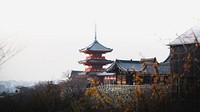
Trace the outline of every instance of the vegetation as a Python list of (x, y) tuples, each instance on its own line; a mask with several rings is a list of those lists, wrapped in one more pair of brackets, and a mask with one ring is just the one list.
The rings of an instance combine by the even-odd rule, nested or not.
[(84, 95), (85, 82), (84, 82), (80, 80), (72, 80), (68, 81), (64, 81), (59, 83), (60, 84), (55, 84), (51, 81), (45, 82), (41, 82), (37, 84), (31, 88), (23, 87), (18, 87), (19, 91), (16, 91), (16, 93), (12, 93), (8, 94), (4, 93), (5, 98), (0, 98), (0, 111), (3, 112), (71, 112), (75, 112), (78, 107), (80, 107), (76, 105), (79, 103), (79, 99)]
[[(90, 82), (92, 86), (86, 89), (86, 84), (84, 80), (78, 79), (73, 80), (65, 81), (55, 84), (51, 81), (45, 82), (41, 82), (37, 84), (31, 88), (22, 87), (18, 87), (19, 91), (14, 94), (9, 94), (5, 95), (5, 98), (0, 98), (0, 111), (5, 112), (111, 112), (109, 111), (116, 112), (162, 112), (175, 111), (177, 104), (177, 100), (182, 97), (177, 94), (172, 94), (170, 85), (157, 84), (151, 85), (134, 85), (136, 86), (126, 85), (119, 86), (111, 85), (102, 85), (100, 86), (98, 82), (92, 81)], [(194, 91), (187, 94), (189, 95), (187, 96), (194, 95)]]

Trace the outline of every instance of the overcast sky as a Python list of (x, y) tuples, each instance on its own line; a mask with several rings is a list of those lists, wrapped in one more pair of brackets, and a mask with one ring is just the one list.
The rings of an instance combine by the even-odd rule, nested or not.
[(164, 61), (169, 55), (168, 43), (177, 37), (176, 33), (180, 35), (188, 29), (193, 26), (200, 23), (200, 9), (198, 0), (136, 0), (54, 0), (0, 0), (0, 36), (8, 38), (9, 42), (11, 39), (15, 44), (27, 46), (27, 47), (2, 66), (0, 70), (0, 80), (50, 80), (59, 79), (63, 72), (73, 69), (78, 70), (84, 70), (85, 66), (78, 64), (79, 60), (85, 59), (85, 55), (78, 50), (92, 43), (94, 40), (95, 22), (97, 25), (97, 37), (99, 42), (108, 47), (113, 49), (113, 52), (106, 54), (107, 59), (115, 60), (116, 59), (133, 59), (138, 60), (141, 58), (157, 57), (159, 62)]

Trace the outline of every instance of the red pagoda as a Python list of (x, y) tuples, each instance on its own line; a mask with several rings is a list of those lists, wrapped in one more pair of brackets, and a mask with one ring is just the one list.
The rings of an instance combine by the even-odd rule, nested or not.
[(110, 75), (111, 74), (104, 72), (107, 70), (102, 66), (109, 64), (113, 62), (114, 61), (108, 60), (104, 57), (106, 56), (102, 56), (102, 54), (105, 54), (112, 51), (113, 49), (108, 48), (104, 46), (97, 41), (96, 34), (96, 30), (95, 33), (95, 39), (93, 43), (88, 46), (84, 48), (79, 50), (79, 51), (89, 55), (90, 56), (87, 56), (85, 60), (83, 60), (79, 61), (79, 63), (89, 67), (85, 68), (85, 72), (80, 73), (79, 75), (91, 77), (95, 77), (102, 76)]

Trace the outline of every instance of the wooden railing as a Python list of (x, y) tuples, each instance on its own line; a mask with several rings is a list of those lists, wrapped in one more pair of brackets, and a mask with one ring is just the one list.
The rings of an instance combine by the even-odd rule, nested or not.
[(88, 56), (87, 55), (86, 60), (93, 59), (105, 59), (105, 56)]
[(89, 71), (87, 72), (92, 71), (105, 71), (105, 68), (85, 68), (85, 71)]

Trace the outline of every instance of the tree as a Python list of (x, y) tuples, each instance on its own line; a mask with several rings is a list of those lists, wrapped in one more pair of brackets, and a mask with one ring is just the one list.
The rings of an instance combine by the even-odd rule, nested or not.
[(12, 40), (12, 41), (8, 39), (10, 38), (0, 37), (0, 38), (0, 66), (1, 66), (10, 59), (22, 50), (22, 47), (18, 46), (15, 45), (17, 44), (13, 44), (15, 43), (13, 42), (17, 40)]

